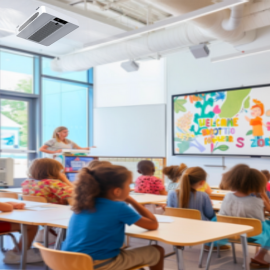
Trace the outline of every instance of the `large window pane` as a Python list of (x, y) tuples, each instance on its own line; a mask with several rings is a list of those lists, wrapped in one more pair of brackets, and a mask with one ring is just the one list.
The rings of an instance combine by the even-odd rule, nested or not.
[(4, 90), (8, 90), (21, 92), (28, 93), (33, 93), (33, 76), (34, 64), (33, 57), (23, 54), (19, 54), (3, 50), (0, 50), (0, 89)]
[(53, 71), (51, 68), (51, 63), (52, 59), (48, 58), (42, 58), (42, 74), (45, 75), (51, 76), (73, 80), (83, 82), (88, 82), (88, 78), (87, 71), (68, 72), (62, 72), (64, 73)]
[(52, 134), (54, 129), (59, 126), (66, 126), (69, 130), (69, 139), (81, 146), (85, 148), (88, 144), (88, 88), (84, 86), (72, 83), (63, 82), (44, 78), (42, 84), (43, 117), (42, 121), (43, 135), (43, 143), (52, 138)]
[(18, 100), (6, 99), (1, 99), (1, 125), (0, 129), (1, 133), (1, 149), (27, 149), (28, 141), (28, 102)]

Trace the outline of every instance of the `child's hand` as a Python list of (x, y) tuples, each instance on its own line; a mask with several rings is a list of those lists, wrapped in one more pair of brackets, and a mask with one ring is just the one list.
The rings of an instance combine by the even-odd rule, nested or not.
[(127, 203), (132, 204), (133, 201), (134, 203), (134, 199), (130, 196), (128, 196), (125, 201)]
[(11, 205), (12, 205), (13, 209), (24, 209), (25, 204), (24, 203), (10, 202), (6, 202)]

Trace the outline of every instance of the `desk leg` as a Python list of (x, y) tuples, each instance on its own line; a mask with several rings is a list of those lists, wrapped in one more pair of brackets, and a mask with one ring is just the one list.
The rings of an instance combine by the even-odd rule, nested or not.
[(47, 249), (49, 245), (48, 241), (49, 227), (48, 226), (44, 226), (44, 245)]
[(247, 238), (246, 234), (242, 234), (241, 236), (241, 240), (243, 252), (244, 260), (244, 269), (246, 270), (250, 270), (249, 260), (248, 247), (247, 242)]
[(205, 244), (202, 244), (201, 252), (200, 253), (199, 264), (199, 268), (202, 268), (203, 261), (204, 249)]
[(26, 261), (27, 247), (28, 243), (27, 242), (27, 225), (23, 224), (21, 224), (21, 230), (22, 244), (21, 261), (20, 269), (22, 270), (26, 269)]
[(208, 270), (209, 269), (211, 260), (213, 248), (214, 246), (214, 242), (212, 242), (210, 248), (208, 256), (205, 270)]
[(185, 267), (183, 257), (183, 251), (184, 247), (177, 247), (175, 246), (173, 247), (176, 254), (177, 260), (177, 264), (178, 270), (185, 270)]
[(57, 236), (57, 238), (55, 244), (54, 249), (59, 250), (62, 242), (63, 242), (64, 233), (64, 229), (61, 228)]

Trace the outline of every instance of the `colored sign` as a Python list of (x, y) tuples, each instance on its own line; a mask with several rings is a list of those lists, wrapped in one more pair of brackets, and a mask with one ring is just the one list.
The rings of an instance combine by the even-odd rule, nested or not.
[(260, 156), (270, 156), (270, 98), (270, 86), (264, 86), (262, 87), (255, 87), (224, 91), (199, 93), (199, 94), (173, 96), (173, 155), (185, 154), (208, 155), (237, 155)]

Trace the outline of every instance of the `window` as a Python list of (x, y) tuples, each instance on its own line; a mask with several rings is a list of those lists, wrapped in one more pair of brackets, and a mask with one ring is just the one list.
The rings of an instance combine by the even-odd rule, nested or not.
[(22, 92), (27, 93), (33, 93), (33, 78), (34, 64), (34, 60), (33, 56), (25, 54), (20, 54), (4, 50), (0, 50), (0, 89), (5, 90)]
[(85, 147), (88, 145), (88, 94), (89, 90), (87, 86), (66, 82), (44, 78), (42, 82), (42, 87), (43, 113), (42, 111), (43, 119), (43, 142), (44, 142), (50, 139), (55, 128), (59, 126), (66, 126), (69, 130), (69, 139), (70, 139), (80, 146)]
[(63, 73), (56, 72), (51, 69), (51, 65), (52, 57), (47, 57), (34, 53), (0, 46), (0, 138), (1, 142), (0, 147), (0, 157), (5, 158), (9, 157), (14, 159), (14, 175), (17, 183), (26, 178), (27, 168), (30, 161), (36, 158), (41, 154), (38, 150), (41, 145), (52, 137), (53, 130), (58, 126), (62, 125), (67, 126), (70, 132), (69, 138), (82, 147), (88, 146), (91, 141), (92, 123), (92, 109), (93, 93), (92, 89), (93, 83), (93, 70)]

